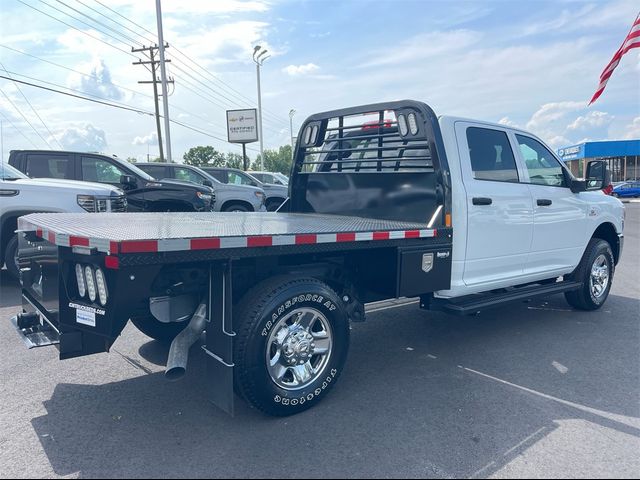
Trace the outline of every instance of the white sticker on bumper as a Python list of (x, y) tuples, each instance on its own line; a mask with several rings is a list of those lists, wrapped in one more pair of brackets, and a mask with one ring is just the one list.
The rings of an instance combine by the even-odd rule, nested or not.
[(76, 309), (76, 321), (77, 323), (93, 327), (97, 326), (96, 325), (96, 320), (95, 313), (93, 312), (82, 310)]

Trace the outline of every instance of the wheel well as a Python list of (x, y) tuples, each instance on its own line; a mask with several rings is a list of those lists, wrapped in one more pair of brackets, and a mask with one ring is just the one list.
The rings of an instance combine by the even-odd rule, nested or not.
[(246, 207), (250, 211), (254, 211), (254, 209), (252, 205), (248, 202), (241, 200), (229, 200), (224, 203), (221, 208), (221, 211), (224, 211), (232, 205), (241, 205)]
[(598, 238), (607, 241), (610, 245), (613, 252), (615, 263), (617, 264), (619, 259), (620, 251), (619, 238), (615, 228), (612, 223), (603, 223), (597, 228), (592, 237), (593, 238)]
[(2, 220), (2, 224), (0, 226), (0, 230), (1, 234), (0, 239), (0, 265), (4, 264), (4, 257), (5, 249), (9, 241), (17, 228), (17, 223), (18, 215), (8, 217)]

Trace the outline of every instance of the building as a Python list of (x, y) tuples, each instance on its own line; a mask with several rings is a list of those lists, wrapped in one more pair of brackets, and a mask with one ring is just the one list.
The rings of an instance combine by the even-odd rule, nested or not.
[(640, 180), (640, 140), (617, 140), (615, 141), (599, 141), (587, 142), (563, 148), (557, 150), (558, 155), (570, 168), (573, 174), (578, 177), (585, 177), (588, 160), (607, 160), (612, 182), (618, 182), (632, 180)]

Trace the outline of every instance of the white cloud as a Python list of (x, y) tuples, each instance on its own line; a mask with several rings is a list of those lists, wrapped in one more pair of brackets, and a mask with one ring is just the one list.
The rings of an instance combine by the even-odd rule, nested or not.
[(592, 111), (585, 115), (577, 117), (574, 122), (568, 125), (567, 130), (581, 131), (590, 130), (596, 128), (607, 126), (613, 121), (614, 117), (606, 112), (598, 111)]
[(627, 125), (626, 130), (624, 137), (626, 139), (640, 139), (640, 116), (635, 118), (634, 118), (631, 124)]
[(205, 30), (190, 32), (183, 36), (173, 37), (176, 44), (180, 45), (180, 49), (193, 58), (200, 60), (206, 64), (217, 64), (238, 61), (245, 63), (251, 61), (253, 50), (253, 46), (258, 44), (267, 49), (272, 57), (281, 54), (280, 50), (265, 41), (266, 33), (269, 24), (265, 22), (247, 20), (243, 21), (223, 23)]
[(145, 136), (136, 136), (131, 144), (136, 145), (158, 145), (158, 137), (156, 132), (152, 132)]
[(321, 68), (317, 65), (312, 63), (301, 65), (289, 65), (281, 70), (291, 76), (306, 75), (316, 72)]
[(443, 56), (470, 46), (478, 42), (482, 35), (478, 32), (467, 30), (452, 30), (450, 31), (438, 31), (418, 34), (392, 47), (381, 49), (373, 55), (367, 51), (367, 57), (374, 57), (374, 60), (368, 60), (359, 65), (361, 68), (378, 67), (411, 62), (415, 62), (433, 57)]
[(519, 128), (517, 124), (514, 122), (510, 120), (508, 116), (505, 116), (498, 121), (499, 124), (515, 128)]
[[(75, 151), (100, 152), (105, 150), (107, 146), (106, 134), (104, 130), (99, 129), (90, 124), (68, 127), (61, 131), (54, 133), (54, 137), (62, 145), (64, 149)], [(47, 140), (53, 140), (51, 138)]]
[(575, 112), (586, 107), (585, 103), (572, 101), (564, 101), (562, 102), (552, 102), (544, 104), (535, 112), (527, 123), (526, 128), (534, 132), (541, 132), (547, 130), (553, 123), (563, 119), (570, 113)]
[(100, 58), (96, 57), (91, 62), (79, 65), (74, 69), (85, 74), (72, 73), (67, 80), (67, 85), (71, 88), (82, 91), (91, 95), (113, 100), (119, 100), (124, 97), (124, 93), (112, 83), (110, 71), (104, 60)]

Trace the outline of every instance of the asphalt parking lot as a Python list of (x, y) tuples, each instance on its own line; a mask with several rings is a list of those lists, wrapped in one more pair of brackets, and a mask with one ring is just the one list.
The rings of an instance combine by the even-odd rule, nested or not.
[(111, 353), (60, 362), (54, 347), (27, 350), (8, 321), (20, 306), (19, 287), (3, 275), (0, 290), (0, 477), (285, 477), (612, 477), (640, 477), (640, 208), (640, 204), (628, 204), (624, 252), (607, 305), (598, 312), (573, 312), (560, 296), (485, 312), (477, 317), (460, 318), (420, 311), (414, 304), (372, 312), (367, 323), (354, 325), (350, 358), (339, 384), (328, 398), (311, 411), (285, 419), (268, 418), (239, 402), (235, 418), (228, 417), (208, 403), (200, 380), (204, 374), (204, 358), (199, 348), (192, 349), (188, 375), (182, 383), (167, 383), (162, 375), (168, 349), (128, 326)]

